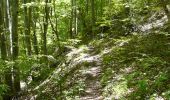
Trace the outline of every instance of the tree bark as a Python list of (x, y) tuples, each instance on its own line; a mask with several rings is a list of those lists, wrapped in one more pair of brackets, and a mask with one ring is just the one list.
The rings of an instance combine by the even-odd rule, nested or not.
[[(1, 2), (0, 0), (0, 17), (1, 15), (0, 20), (0, 38), (1, 42), (0, 40), (1, 55), (1, 59), (5, 61), (6, 59), (7, 61), (7, 48), (6, 43), (7, 43), (5, 35), (6, 31), (3, 30), (8, 27), (6, 27), (8, 22), (9, 21), (4, 20), (7, 19), (7, 13), (6, 15), (7, 9), (7, 2), (6, 0), (2, 0)], [(12, 75), (11, 70), (10, 68), (6, 68), (5, 73), (5, 83), (9, 88), (10, 89), (6, 91), (8, 92), (3, 96), (3, 100), (9, 100), (11, 99), (12, 89)]]
[[(32, 11), (33, 9), (32, 15), (33, 19), (32, 17), (32, 24), (33, 28), (32, 26), (33, 32), (33, 44), (34, 52), (37, 56), (39, 53), (38, 42), (37, 37), (37, 33), (36, 29), (37, 25), (37, 20), (38, 16), (36, 12), (37, 12), (37, 8), (33, 8)], [(35, 0), (32, 1), (35, 2)]]
[(76, 0), (74, 0), (74, 5), (73, 3), (74, 8), (73, 6), (74, 10), (74, 28), (73, 32), (75, 33), (73, 33), (76, 37), (77, 33), (77, 5)]
[[(19, 0), (12, 0), (12, 59), (13, 61), (17, 60), (19, 54), (18, 39), (18, 12)], [(18, 66), (17, 65), (16, 63), (13, 67), (13, 72), (14, 70), (13, 74), (14, 80), (13, 87), (14, 85), (14, 91), (13, 91), (15, 96), (18, 95), (19, 91), (20, 93), (20, 71)]]
[(45, 0), (46, 6), (45, 4), (45, 9), (44, 9), (45, 11), (45, 15), (43, 27), (42, 41), (43, 45), (42, 43), (42, 54), (47, 55), (47, 33), (48, 27), (49, 13), (49, 6), (48, 8), (47, 3), (49, 3), (49, 1), (47, 0)]
[[(28, 9), (25, 5), (24, 10), (24, 25), (25, 25), (24, 29), (25, 35), (26, 47), (27, 51), (27, 55), (31, 55), (31, 38), (30, 34), (31, 30), (30, 30), (31, 16), (31, 7)], [(27, 0), (23, 0), (24, 5), (25, 4), (29, 2)]]
[(92, 12), (91, 16), (92, 28), (91, 26), (92, 33), (92, 37), (94, 37), (94, 31), (96, 19), (95, 16), (95, 4), (94, 0), (91, 0), (91, 14)]
[(72, 31), (73, 27), (73, 21), (74, 15), (73, 6), (73, 2), (74, 4), (73, 0), (71, 0), (71, 12), (70, 25), (70, 38), (73, 38), (73, 29)]

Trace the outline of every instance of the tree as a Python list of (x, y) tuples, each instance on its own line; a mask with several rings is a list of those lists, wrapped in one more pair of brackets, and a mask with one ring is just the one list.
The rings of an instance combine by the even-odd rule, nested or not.
[(11, 98), (12, 90), (13, 86), (12, 81), (12, 75), (11, 68), (8, 68), (8, 67), (5, 62), (6, 61), (9, 59), (7, 58), (9, 55), (9, 53), (7, 57), (7, 55), (8, 51), (7, 53), (7, 41), (6, 39), (7, 35), (4, 35), (8, 32), (4, 30), (8, 28), (7, 25), (8, 21), (7, 14), (7, 8), (8, 0), (1, 0), (0, 3), (0, 17), (1, 15), (0, 20), (0, 41), (1, 39), (0, 43), (1, 53), (1, 58), (4, 62), (5, 65), (4, 66), (6, 67), (4, 78), (5, 76), (5, 83), (9, 88), (7, 91), (7, 92), (3, 97), (4, 100), (10, 100)]
[[(33, 46), (35, 54), (38, 55), (39, 53), (38, 43), (37, 34), (37, 28), (36, 30), (37, 26), (37, 22), (38, 18), (37, 11), (38, 7), (34, 7), (33, 9), (32, 7), (32, 21), (31, 19), (32, 24), (30, 24), (34, 27), (32, 27), (33, 31), (33, 40), (32, 38), (33, 42)], [(35, 2), (35, 1), (36, 0), (32, 1)], [(31, 11), (30, 10), (30, 12), (31, 12)]]
[[(18, 21), (19, 5), (19, 0), (12, 0), (11, 4), (12, 3), (11, 7), (12, 5), (12, 60), (14, 61), (18, 59), (19, 54), (18, 39)], [(19, 66), (18, 68), (16, 62), (13, 67), (14, 73), (13, 71), (14, 77), (13, 75), (14, 79), (14, 83), (13, 81), (14, 91), (13, 89), (14, 95), (17, 95), (20, 91), (20, 73)]]
[(70, 37), (72, 38), (76, 36), (77, 34), (77, 7), (76, 3), (77, 5), (76, 0), (71, 0), (71, 12), (70, 25)]
[(49, 22), (48, 24), (49, 18), (49, 10), (48, 3), (52, 2), (50, 1), (52, 0), (45, 0), (45, 5), (44, 12), (44, 16), (43, 20), (44, 22), (43, 27), (42, 40), (42, 54), (47, 55), (47, 34), (48, 26)]
[(95, 4), (94, 0), (91, 0), (91, 14), (92, 12), (91, 16), (92, 28), (92, 35), (94, 38), (94, 32), (96, 19), (95, 16)]
[(73, 38), (73, 29), (72, 31), (73, 27), (73, 24), (74, 12), (73, 8), (74, 4), (73, 6), (74, 2), (74, 0), (71, 0), (71, 11), (70, 24), (70, 38)]
[[(25, 40), (27, 51), (27, 55), (31, 55), (31, 37), (30, 33), (31, 33), (30, 27), (31, 23), (31, 19), (32, 15), (31, 14), (31, 9), (33, 8), (29, 7), (29, 10), (27, 6), (24, 6), (24, 25), (25, 23), (24, 28), (25, 36)], [(29, 2), (27, 0), (23, 0), (23, 3), (26, 4)], [(30, 1), (31, 3), (31, 0)]]

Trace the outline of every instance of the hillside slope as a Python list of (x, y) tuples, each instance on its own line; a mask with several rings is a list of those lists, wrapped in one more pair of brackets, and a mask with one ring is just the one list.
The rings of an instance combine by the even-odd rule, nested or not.
[[(77, 47), (72, 47), (72, 50), (68, 52), (65, 56), (65, 62), (60, 64), (44, 82), (34, 88), (29, 90), (29, 94), (28, 98), (32, 100), (36, 99), (37, 100), (128, 100), (139, 100), (143, 99), (156, 100), (166, 100), (170, 98), (170, 82), (169, 65), (168, 61), (170, 53), (166, 51), (170, 49), (168, 46), (168, 40), (165, 34), (149, 34), (146, 36), (135, 35), (127, 37), (121, 37), (116, 39), (110, 38), (105, 39), (95, 40), (91, 42), (87, 45), (82, 45)], [(157, 40), (159, 36), (159, 41)], [(154, 45), (152, 47), (149, 45)]]

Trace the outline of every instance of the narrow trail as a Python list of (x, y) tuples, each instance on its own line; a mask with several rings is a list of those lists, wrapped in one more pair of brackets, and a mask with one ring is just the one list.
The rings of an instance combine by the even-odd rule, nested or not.
[(100, 66), (96, 67), (92, 67), (88, 69), (87, 69), (85, 73), (83, 73), (85, 77), (84, 76), (85, 80), (85, 86), (86, 84), (85, 90), (85, 94), (83, 94), (80, 98), (80, 100), (102, 100), (102, 94), (101, 96), (102, 90), (101, 92), (101, 87), (100, 83), (99, 78), (101, 71)]
[[(103, 100), (102, 93), (102, 87), (100, 83), (101, 67), (101, 61), (102, 63), (101, 56), (103, 55), (93, 55), (89, 54), (89, 56), (88, 56), (83, 60), (86, 61), (89, 63), (89, 67), (88, 67), (82, 70), (84, 71), (81, 73), (83, 77), (84, 80), (85, 78), (84, 84), (85, 82), (85, 93), (80, 96), (79, 100)], [(91, 54), (93, 50), (94, 51), (93, 49), (90, 50), (89, 48), (89, 50)], [(91, 64), (92, 63), (94, 64)]]
[[(60, 77), (59, 75), (63, 74), (64, 75), (66, 80), (65, 84), (67, 84), (70, 89), (72, 88), (72, 84), (68, 83), (71, 81), (73, 84), (80, 81), (81, 80), (84, 86), (83, 91), (84, 92), (77, 95), (74, 95), (76, 98), (70, 100), (104, 100), (102, 96), (102, 87), (100, 83), (100, 77), (102, 70), (101, 71), (102, 58), (102, 54), (96, 53), (98, 54), (94, 54), (95, 51), (93, 47), (92, 50), (90, 47), (86, 46), (83, 47), (77, 48), (73, 48), (66, 56), (66, 62), (68, 65), (67, 67), (66, 65), (60, 66), (58, 67), (52, 74), (49, 78), (48, 78), (41, 84), (34, 88), (34, 91), (41, 90), (39, 89), (46, 91), (44, 92), (49, 92), (45, 90), (47, 90), (56, 87), (52, 87), (53, 81), (56, 77)], [(33, 98), (37, 98), (37, 95), (32, 95), (29, 97)], [(59, 67), (60, 67), (60, 71), (59, 68)], [(31, 99), (33, 100), (35, 99)], [(75, 80), (72, 80), (73, 79)]]

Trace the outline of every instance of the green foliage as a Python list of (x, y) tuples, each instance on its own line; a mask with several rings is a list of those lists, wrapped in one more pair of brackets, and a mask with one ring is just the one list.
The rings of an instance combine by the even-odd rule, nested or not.
[(44, 55), (34, 55), (32, 56), (20, 56), (15, 63), (17, 64), (17, 65), (20, 69), (20, 74), (21, 80), (22, 80), (27, 83), (27, 82), (31, 82), (29, 81), (31, 80), (27, 78), (32, 77), (32, 81), (31, 81), (33, 84), (32, 85), (41, 83), (41, 81), (45, 80), (48, 76), (47, 72), (48, 73), (50, 74), (52, 70), (52, 69), (49, 68), (49, 66), (41, 61), (42, 57), (44, 57)]
[[(111, 45), (115, 45), (111, 52), (103, 56), (103, 67), (104, 71), (102, 76), (102, 82), (105, 82), (105, 86), (107, 86), (107, 81), (109, 81), (112, 79), (109, 77), (113, 77), (115, 75), (112, 73), (108, 73), (113, 70), (120, 73), (123, 69), (129, 67), (133, 69), (132, 71), (128, 72), (128, 74), (124, 76), (126, 77), (127, 83), (128, 88), (132, 88), (134, 89), (132, 93), (128, 95), (129, 100), (130, 99), (140, 99), (150, 97), (150, 96), (155, 93), (159, 93), (157, 94), (163, 93), (163, 91), (168, 91), (169, 87), (168, 83), (169, 81), (169, 75), (167, 69), (169, 65), (168, 61), (169, 55), (170, 55), (168, 50), (170, 49), (168, 45), (169, 42), (166, 33), (162, 32), (158, 33), (151, 33), (147, 35), (136, 35), (125, 38), (122, 38), (122, 40), (119, 39)], [(160, 96), (164, 97), (163, 95)]]
[(4, 84), (0, 84), (0, 99), (2, 99), (2, 96), (6, 94), (8, 89), (9, 89), (8, 86)]
[(148, 57), (146, 58), (136, 59), (140, 61), (136, 62), (138, 63), (139, 67), (141, 67), (141, 69), (147, 70), (151, 68), (160, 67), (162, 67), (166, 65), (166, 61), (164, 61), (157, 57)]
[(39, 56), (30, 56), (32, 57), (24, 56), (20, 56), (16, 63), (17, 63), (18, 67), (20, 68), (21, 76), (22, 79), (26, 79), (29, 75), (34, 64), (41, 62), (38, 60), (41, 60), (37, 57)]
[[(4, 74), (5, 69), (5, 65), (6, 65), (5, 61), (4, 61), (0, 59), (0, 75), (2, 75)], [(1, 77), (3, 76), (0, 76)]]
[(108, 84), (112, 78), (113, 76), (113, 72), (111, 68), (106, 68), (108, 69), (104, 70), (104, 72), (102, 76), (101, 81), (102, 86), (104, 86)]
[(65, 99), (69, 100), (70, 99), (76, 98), (76, 94), (77, 96), (82, 94), (84, 92), (85, 84), (83, 80), (78, 80), (78, 81), (74, 83), (74, 85), (70, 88), (68, 89), (70, 90), (65, 90), (63, 96), (64, 94)]

